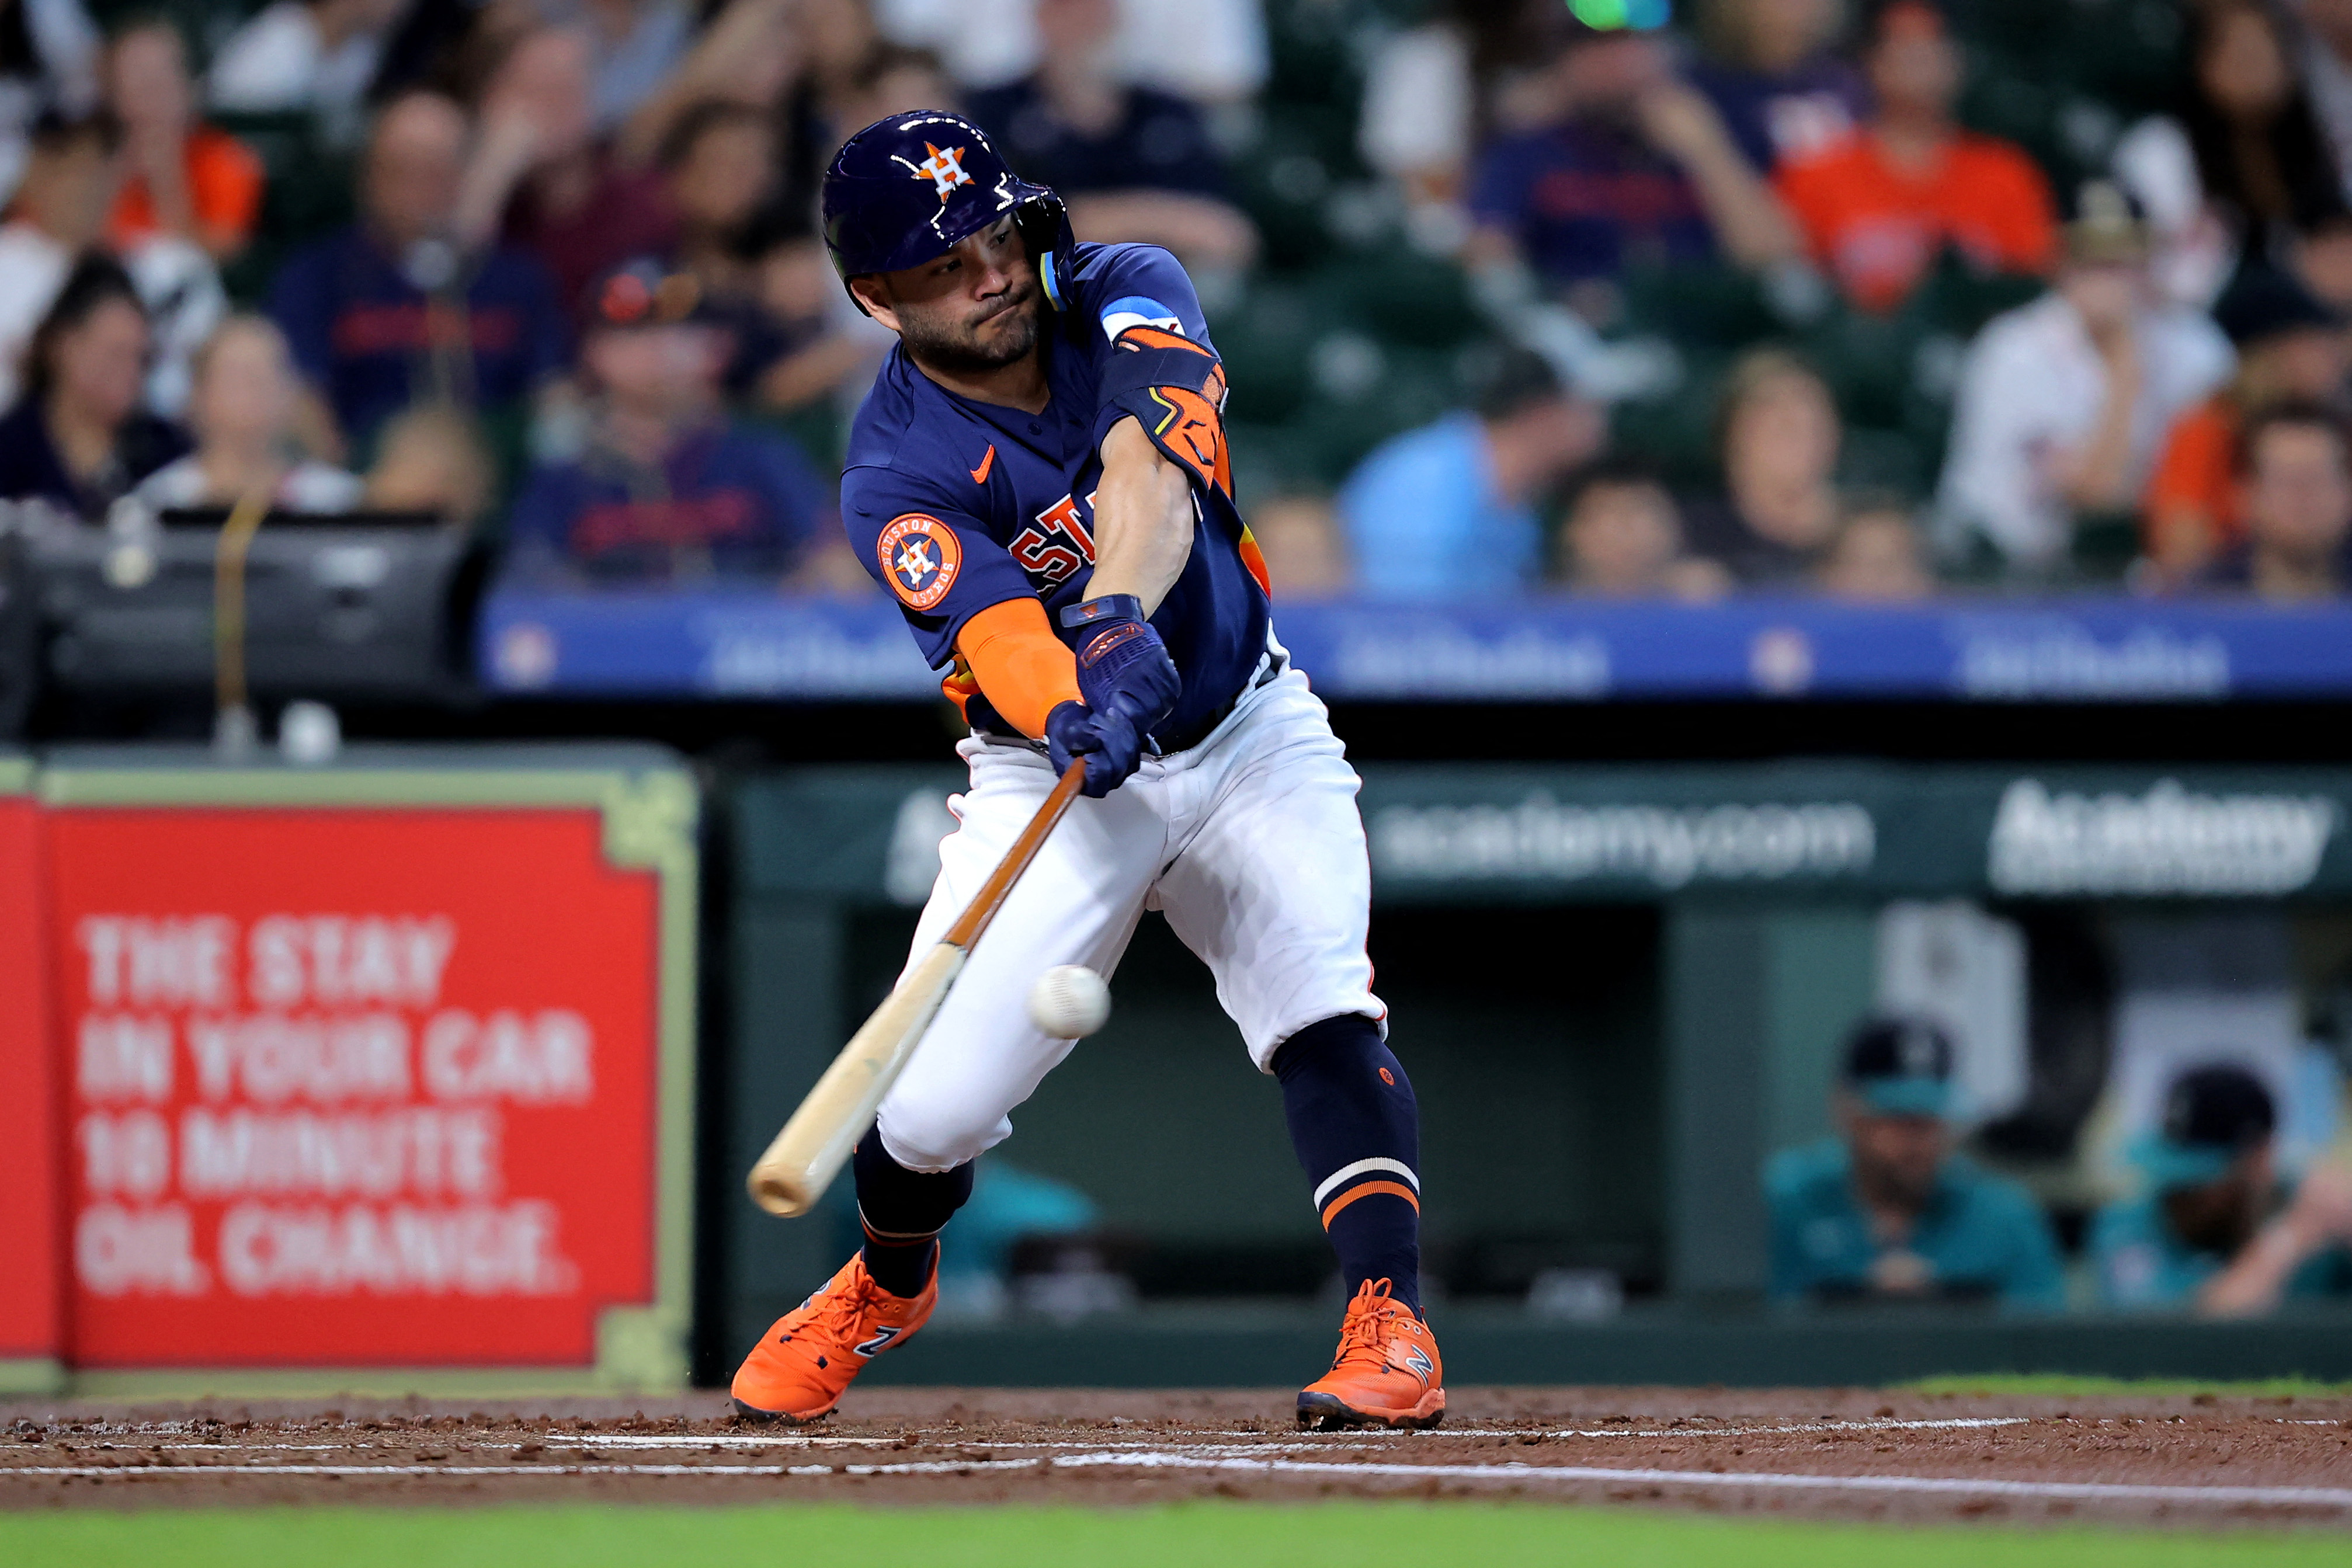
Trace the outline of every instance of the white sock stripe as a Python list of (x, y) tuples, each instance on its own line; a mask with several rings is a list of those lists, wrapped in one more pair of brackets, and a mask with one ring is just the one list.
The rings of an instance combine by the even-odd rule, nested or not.
[(1419, 1190), (1417, 1175), (1402, 1161), (1383, 1156), (1377, 1156), (1353, 1162), (1335, 1172), (1316, 1188), (1311, 1206), (1319, 1212), (1326, 1199), (1340, 1186), (1360, 1176), (1375, 1171), (1384, 1171), (1401, 1175), (1417, 1195)]

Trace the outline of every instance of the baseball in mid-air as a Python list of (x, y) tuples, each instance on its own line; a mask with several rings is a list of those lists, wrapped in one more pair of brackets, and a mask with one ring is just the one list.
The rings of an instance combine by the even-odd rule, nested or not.
[(1059, 966), (1047, 970), (1037, 979), (1029, 995), (1029, 1010), (1033, 1020), (1047, 1036), (1075, 1040), (1100, 1030), (1110, 1014), (1110, 998), (1107, 983), (1096, 971), (1082, 966)]

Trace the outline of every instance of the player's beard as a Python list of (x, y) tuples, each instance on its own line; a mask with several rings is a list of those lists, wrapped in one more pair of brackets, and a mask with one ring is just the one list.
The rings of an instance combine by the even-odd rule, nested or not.
[[(1039, 291), (1036, 283), (1024, 281), (1018, 294), (1000, 310), (975, 322), (955, 322), (952, 326), (919, 315), (901, 314), (898, 327), (907, 351), (919, 363), (956, 375), (981, 375), (1020, 361), (1035, 349), (1040, 330)], [(982, 329), (994, 329), (983, 339)]]
[(1856, 1159), (1855, 1184), (1867, 1201), (1913, 1214), (1923, 1212), (1935, 1195), (1939, 1172), (1932, 1167), (1924, 1171), (1906, 1168), (1896, 1163)]

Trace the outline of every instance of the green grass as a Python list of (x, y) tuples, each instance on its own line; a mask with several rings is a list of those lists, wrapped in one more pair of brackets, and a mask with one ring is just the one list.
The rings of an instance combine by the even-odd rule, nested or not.
[(2328, 1383), (2296, 1377), (2233, 1382), (2166, 1378), (2129, 1379), (2062, 1374), (1944, 1375), (1900, 1385), (1921, 1393), (2069, 1397), (2096, 1396), (2182, 1396), (2210, 1394), (2218, 1397), (2352, 1397), (2352, 1383)]
[(1981, 1526), (1906, 1527), (1806, 1523), (1534, 1505), (1445, 1503), (1196, 1503), (1119, 1511), (1037, 1508), (868, 1510), (842, 1505), (709, 1508), (598, 1506), (466, 1509), (87, 1511), (0, 1515), (0, 1560), (14, 1567), (249, 1568), (318, 1563), (341, 1568), (509, 1568), (527, 1563), (577, 1568), (655, 1568), (658, 1564), (902, 1563), (929, 1568), (1296, 1568), (1465, 1563), (1609, 1568), (1679, 1568), (1711, 1562), (1748, 1568), (2235, 1568), (2339, 1567), (2347, 1558), (2343, 1536), (2315, 1533), (2193, 1532)]

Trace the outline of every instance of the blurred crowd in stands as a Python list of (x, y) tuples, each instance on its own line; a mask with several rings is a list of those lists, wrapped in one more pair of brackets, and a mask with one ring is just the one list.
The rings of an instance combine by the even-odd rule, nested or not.
[(645, 584), (739, 580), (839, 594), (874, 591), (833, 521), (833, 479), (847, 420), (891, 340), (838, 287), (813, 221), (817, 180), (842, 135), (889, 112), (957, 106), (989, 128), (1018, 171), (1065, 193), (1080, 239), (1163, 244), (1192, 269), (1229, 370), (1235, 483), (1282, 598), (1359, 592), (1432, 600), (1529, 591), (1698, 600), (1752, 591), (1905, 601), (1946, 590), (2096, 588), (2315, 601), (2352, 581), (2352, 0), (0, 0), (0, 497), (40, 497), (97, 521), (120, 505), (193, 508), (266, 491), (289, 510), (432, 510), (537, 580)]

